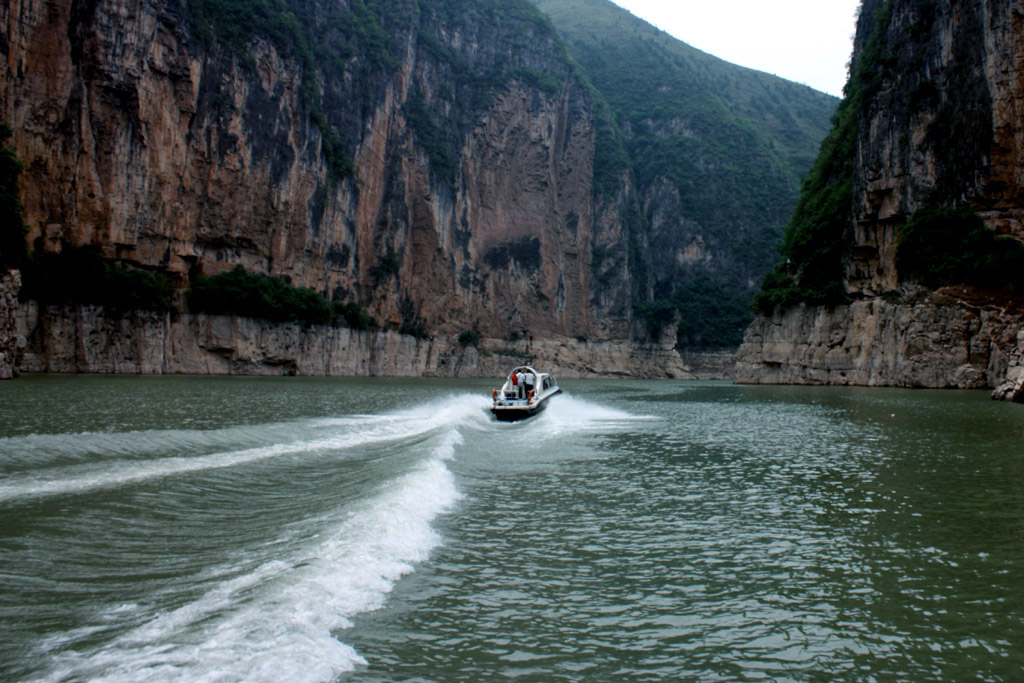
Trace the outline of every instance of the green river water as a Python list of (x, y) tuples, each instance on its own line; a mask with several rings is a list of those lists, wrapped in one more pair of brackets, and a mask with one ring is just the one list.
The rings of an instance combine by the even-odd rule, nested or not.
[(524, 423), (498, 424), (486, 411), (493, 380), (32, 376), (0, 384), (0, 680), (112, 681), (857, 680), (1024, 680), (1024, 406), (993, 403), (985, 393), (879, 389), (733, 386), (727, 383), (566, 380), (547, 412)]

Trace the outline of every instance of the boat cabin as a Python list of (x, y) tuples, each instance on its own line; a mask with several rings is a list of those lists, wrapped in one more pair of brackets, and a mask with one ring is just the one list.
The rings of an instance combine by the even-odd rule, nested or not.
[(532, 366), (517, 366), (511, 370), (503, 386), (492, 391), (492, 413), (501, 420), (514, 420), (532, 416), (544, 409), (547, 399), (561, 392), (555, 379), (548, 373), (537, 372)]

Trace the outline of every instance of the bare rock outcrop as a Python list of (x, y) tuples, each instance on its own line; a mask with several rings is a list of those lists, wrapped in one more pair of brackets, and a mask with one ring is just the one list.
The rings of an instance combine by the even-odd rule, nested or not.
[(879, 298), (836, 307), (801, 306), (758, 319), (747, 331), (738, 355), (735, 378), (740, 383), (853, 385), (976, 389), (991, 388), (1003, 382), (1014, 365), (1020, 366), (1018, 332), (1022, 323), (1021, 315), (961, 304), (926, 302), (907, 304), (891, 303)]
[[(390, 328), (412, 321), (442, 335), (455, 336), (471, 327), (494, 337), (526, 332), (539, 337), (629, 338), (631, 309), (630, 284), (625, 262), (597, 282), (591, 251), (623, 240), (617, 202), (594, 199), (595, 110), (588, 91), (574, 75), (552, 29), (541, 21), (489, 25), (480, 17), (440, 16), (447, 10), (426, 5), (413, 23), (376, 17), (389, 42), (386, 68), (371, 67), (371, 53), (311, 66), (269, 38), (255, 33), (243, 57), (228, 45), (198, 40), (186, 5), (175, 0), (74, 2), (70, 0), (13, 0), (0, 6), (0, 118), (14, 126), (14, 146), (24, 164), (24, 203), (30, 243), (56, 252), (63, 242), (101, 246), (105, 256), (171, 273), (182, 287), (193, 273), (213, 274), (236, 265), (314, 288), (329, 298), (358, 302)], [(332, 157), (349, 156), (356, 172), (344, 178), (332, 172)], [(329, 31), (329, 2), (309, 14)], [(540, 73), (554, 84), (540, 87), (530, 81)], [(454, 74), (460, 69), (480, 74), (472, 80)]]
[(1011, 349), (1004, 382), (997, 387), (993, 393), (993, 397), (1000, 400), (1024, 403), (1024, 330), (1019, 330), (1016, 337), (1015, 343)]
[(0, 379), (11, 379), (18, 373), (19, 367), (21, 340), (18, 335), (17, 326), (18, 296), (21, 284), (21, 277), (19, 271), (13, 270), (0, 274)]
[(20, 368), (26, 372), (131, 374), (293, 375), (316, 376), (425, 376), (458, 377), (503, 376), (510, 367), (529, 359), (560, 377), (585, 377), (694, 378), (671, 343), (664, 345), (637, 345), (630, 342), (589, 342), (577, 340), (510, 340), (485, 338), (468, 347), (446, 338), (421, 339), (393, 332), (355, 330), (344, 328), (269, 323), (240, 317), (134, 312), (111, 314), (96, 306), (42, 307), (32, 303), (19, 308), (16, 333), (27, 342)]
[(747, 331), (738, 359), (736, 380), (751, 383), (795, 383), (974, 388), (998, 388), (993, 397), (1012, 400), (1021, 394), (1020, 334), (1024, 327), (1020, 289), (1013, 290), (1019, 272), (991, 274), (987, 292), (957, 286), (924, 291), (911, 274), (898, 272), (897, 252), (902, 228), (921, 207), (970, 207), (1001, 237), (1024, 241), (1024, 118), (1020, 104), (1024, 91), (1024, 11), (1012, 0), (969, 0), (958, 3), (912, 2), (908, 0), (865, 0), (861, 9), (854, 52), (849, 104), (850, 128), (836, 129), (857, 139), (848, 147), (852, 204), (816, 208), (847, 228), (838, 245), (835, 236), (807, 238), (820, 253), (841, 251), (841, 282), (848, 304), (827, 306), (800, 305), (757, 318)]

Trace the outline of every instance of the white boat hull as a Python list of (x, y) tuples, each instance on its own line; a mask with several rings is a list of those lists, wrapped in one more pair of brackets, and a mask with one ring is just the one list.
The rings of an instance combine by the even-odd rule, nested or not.
[(520, 366), (512, 370), (501, 389), (495, 389), (492, 393), (492, 404), (491, 411), (498, 420), (511, 422), (532, 417), (545, 409), (550, 398), (562, 392), (554, 379), (549, 373), (539, 373), (530, 366)]
[(543, 411), (547, 406), (548, 400), (553, 396), (561, 392), (560, 388), (532, 402), (528, 402), (525, 400), (510, 400), (492, 405), (491, 412), (501, 421), (517, 421), (531, 417)]

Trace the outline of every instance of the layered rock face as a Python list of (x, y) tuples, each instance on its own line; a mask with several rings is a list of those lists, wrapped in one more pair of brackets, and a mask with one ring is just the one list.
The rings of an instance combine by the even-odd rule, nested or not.
[(801, 306), (778, 313), (770, 318), (760, 318), (748, 331), (739, 353), (734, 379), (742, 383), (819, 384), (980, 389), (1003, 385), (1020, 366), (1019, 317), (1000, 310), (948, 301), (944, 303), (896, 304), (880, 299), (868, 299), (837, 307)]
[(12, 379), (19, 370), (19, 357), (20, 347), (17, 329), (18, 296), (20, 291), (21, 279), (19, 271), (14, 270), (0, 274), (0, 379)]
[[(360, 302), (387, 325), (413, 322), (450, 337), (472, 327), (489, 336), (525, 335), (598, 339), (629, 337), (630, 295), (625, 263), (596, 285), (592, 271), (592, 250), (621, 240), (618, 207), (593, 200), (594, 112), (581, 84), (573, 77), (552, 30), (541, 21), (489, 25), (478, 17), (452, 18), (426, 7), (421, 17), (370, 17), (391, 45), (375, 66), (356, 29), (349, 30), (357, 47), (327, 64), (302, 65), (301, 56), (263, 35), (253, 35), (242, 54), (227, 45), (197, 40), (186, 6), (174, 0), (76, 2), (72, 0), (14, 0), (0, 8), (5, 63), (0, 71), (0, 117), (15, 127), (14, 145), (26, 168), (23, 178), (25, 212), (35, 246), (58, 251), (63, 241), (101, 246), (106, 256), (172, 273), (182, 288), (191, 273), (212, 274), (240, 263), (253, 272), (272, 274), (340, 300)], [(331, 5), (313, 3), (308, 17), (328, 36)], [(465, 69), (494, 81), (457, 89), (452, 71)], [(332, 157), (342, 154), (354, 161), (355, 175), (331, 172)], [(431, 133), (444, 140), (441, 163)], [(530, 80), (539, 73), (550, 78), (539, 87)]]
[(639, 345), (628, 342), (481, 339), (474, 345), (465, 347), (447, 338), (422, 339), (392, 332), (272, 323), (238, 317), (140, 312), (112, 315), (97, 306), (43, 307), (30, 303), (19, 309), (14, 337), (22, 340), (20, 367), (22, 372), (241, 375), (503, 377), (509, 368), (527, 359), (563, 378), (586, 377), (695, 378), (672, 345)]
[[(1011, 0), (971, 0), (955, 3), (865, 0), (858, 25), (854, 62), (867, 60), (875, 78), (868, 81), (857, 115), (856, 157), (853, 161), (852, 204), (842, 247), (843, 287), (852, 303), (839, 306), (801, 306), (756, 319), (747, 331), (737, 367), (738, 379), (745, 382), (819, 383), (968, 388), (999, 387), (998, 397), (1024, 400), (1010, 385), (1019, 384), (1019, 331), (1024, 328), (1021, 302), (1007, 292), (980, 292), (970, 287), (948, 287), (933, 292), (899, 277), (896, 254), (900, 230), (916, 210), (927, 204), (970, 206), (998, 233), (1024, 240), (1024, 161), (1024, 113), (1020, 106), (1024, 82), (1024, 11)], [(1006, 273), (1007, 284), (1016, 274)]]
[(889, 70), (859, 122), (858, 157), (855, 164), (853, 222), (845, 262), (845, 283), (850, 294), (872, 296), (899, 289), (899, 279), (895, 266), (896, 230), (925, 202), (954, 203), (962, 200), (978, 210), (992, 229), (1024, 240), (1024, 113), (1019, 102), (1024, 91), (1024, 19), (1020, 6), (1008, 0), (975, 0), (953, 3), (868, 0), (864, 5), (857, 33), (862, 54), (869, 34), (878, 29), (877, 48)]
[(1024, 330), (1020, 324), (1015, 326), (1017, 334), (1015, 342), (1010, 348), (1010, 356), (1004, 381), (998, 385), (993, 393), (993, 398), (1000, 400), (1024, 403)]

